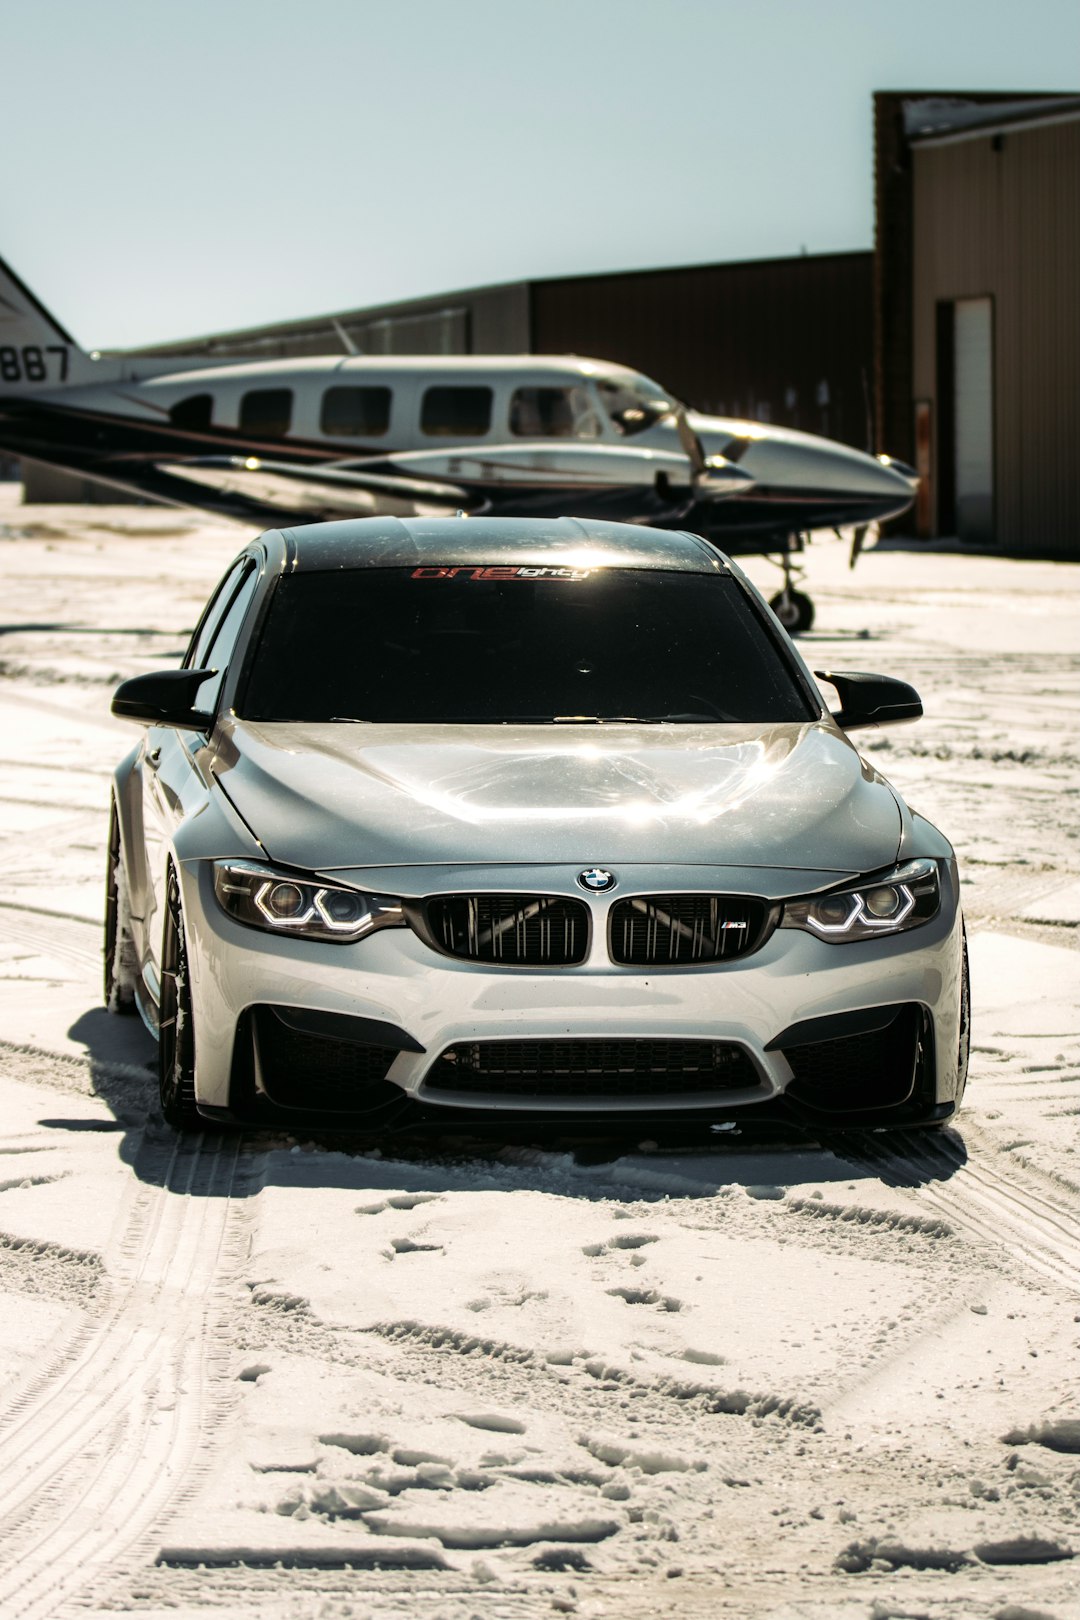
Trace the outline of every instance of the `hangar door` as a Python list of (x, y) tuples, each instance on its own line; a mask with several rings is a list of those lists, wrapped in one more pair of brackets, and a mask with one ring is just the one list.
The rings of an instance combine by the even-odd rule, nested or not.
[(993, 304), (989, 297), (956, 300), (953, 318), (954, 351), (953, 358), (954, 461), (956, 528), (960, 538), (979, 542), (994, 540), (993, 368)]

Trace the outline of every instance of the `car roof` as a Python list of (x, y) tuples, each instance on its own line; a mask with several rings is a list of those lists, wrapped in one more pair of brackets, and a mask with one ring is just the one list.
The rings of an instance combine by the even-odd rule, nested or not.
[(380, 517), (306, 525), (281, 531), (286, 549), (286, 569), (301, 572), (433, 564), (613, 567), (713, 574), (731, 573), (725, 558), (699, 535), (629, 524), (597, 522), (574, 518), (533, 519)]

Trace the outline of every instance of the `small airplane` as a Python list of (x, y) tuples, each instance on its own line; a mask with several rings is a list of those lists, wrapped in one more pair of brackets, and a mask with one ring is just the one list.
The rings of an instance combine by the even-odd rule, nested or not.
[(574, 356), (362, 356), (357, 353), (239, 363), (181, 358), (104, 357), (85, 352), (0, 259), (0, 448), (164, 503), (193, 507), (247, 522), (275, 525), (384, 511), (532, 517), (562, 514), (696, 530), (726, 551), (777, 554), (785, 582), (770, 604), (790, 631), (809, 629), (814, 605), (793, 583), (802, 573), (794, 558), (811, 530), (854, 526), (853, 563), (868, 525), (898, 515), (912, 505), (918, 477), (904, 464), (793, 429), (690, 412), (657, 383), (628, 367)]

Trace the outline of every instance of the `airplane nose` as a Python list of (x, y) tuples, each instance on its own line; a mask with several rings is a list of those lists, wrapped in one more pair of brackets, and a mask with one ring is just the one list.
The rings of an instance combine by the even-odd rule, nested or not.
[(881, 467), (896, 473), (905, 480), (909, 488), (916, 489), (920, 480), (920, 476), (915, 468), (909, 464), (887, 454), (879, 453), (874, 458)]

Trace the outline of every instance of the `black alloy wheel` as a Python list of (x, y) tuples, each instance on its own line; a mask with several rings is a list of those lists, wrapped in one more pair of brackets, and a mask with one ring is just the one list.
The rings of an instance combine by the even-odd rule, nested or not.
[(136, 969), (128, 913), (127, 890), (121, 851), (119, 819), (115, 799), (110, 802), (103, 953), (104, 965), (104, 999), (107, 1010), (120, 1014), (132, 1014), (136, 1009), (134, 984)]
[(158, 1056), (160, 1107), (166, 1122), (177, 1130), (202, 1130), (206, 1127), (195, 1106), (195, 1060), (191, 989), (179, 887), (175, 871), (170, 867), (167, 881), (166, 912), (163, 934)]

